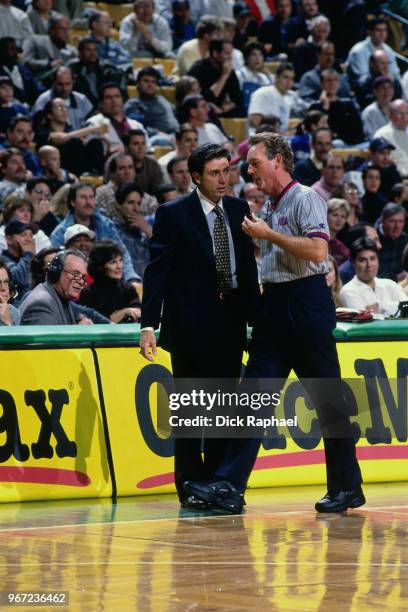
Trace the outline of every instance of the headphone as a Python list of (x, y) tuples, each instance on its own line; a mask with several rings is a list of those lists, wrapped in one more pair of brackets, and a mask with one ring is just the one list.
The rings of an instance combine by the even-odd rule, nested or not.
[(50, 284), (56, 283), (59, 279), (64, 268), (65, 261), (69, 255), (74, 255), (83, 259), (85, 258), (82, 253), (76, 249), (64, 249), (57, 253), (48, 265), (46, 271), (46, 279)]

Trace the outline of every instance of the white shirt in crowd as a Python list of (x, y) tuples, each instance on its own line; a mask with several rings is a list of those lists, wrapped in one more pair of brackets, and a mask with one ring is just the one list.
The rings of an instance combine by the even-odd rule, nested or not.
[(288, 94), (282, 95), (274, 85), (269, 85), (264, 87), (261, 87), (253, 93), (251, 99), (248, 111), (248, 116), (253, 114), (268, 115), (274, 115), (278, 116), (281, 122), (281, 130), (287, 130), (292, 104), (292, 99)]
[(198, 139), (198, 145), (206, 144), (207, 143), (222, 144), (228, 140), (228, 139), (214, 123), (208, 122), (201, 128), (197, 127)]
[(358, 279), (355, 275), (352, 280), (344, 285), (340, 292), (339, 300), (341, 305), (348, 308), (363, 309), (378, 303), (379, 309), (379, 313), (388, 316), (396, 315), (400, 301), (405, 301), (407, 297), (402, 287), (395, 282), (389, 279), (384, 279), (375, 277), (374, 282), (374, 288)]

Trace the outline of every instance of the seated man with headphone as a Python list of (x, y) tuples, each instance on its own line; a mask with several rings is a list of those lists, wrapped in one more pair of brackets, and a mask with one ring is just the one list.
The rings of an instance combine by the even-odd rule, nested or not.
[[(51, 261), (47, 269), (46, 281), (36, 286), (26, 297), (20, 307), (21, 325), (72, 325), (77, 324), (78, 314), (71, 300), (77, 300), (86, 281), (87, 265), (85, 256), (77, 249), (67, 249), (59, 252)], [(90, 319), (82, 318), (79, 323), (93, 323)]]

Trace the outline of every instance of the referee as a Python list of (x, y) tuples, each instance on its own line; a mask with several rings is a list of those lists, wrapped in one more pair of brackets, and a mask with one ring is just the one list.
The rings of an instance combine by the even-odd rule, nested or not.
[(250, 378), (276, 379), (283, 385), (292, 368), (303, 382), (314, 402), (324, 439), (328, 492), (315, 506), (317, 512), (340, 512), (361, 506), (365, 503), (360, 469), (356, 457), (355, 444), (340, 386), (340, 369), (333, 331), (336, 325), (335, 307), (324, 277), (328, 270), (328, 244), (327, 205), (315, 191), (292, 180), (293, 154), (288, 143), (278, 134), (260, 133), (249, 138), (248, 172), (260, 190), (271, 196), (262, 219), (253, 216), (245, 219), (242, 226), (245, 233), (261, 241), (261, 271), (263, 291), (259, 318), (253, 330), (246, 375)]

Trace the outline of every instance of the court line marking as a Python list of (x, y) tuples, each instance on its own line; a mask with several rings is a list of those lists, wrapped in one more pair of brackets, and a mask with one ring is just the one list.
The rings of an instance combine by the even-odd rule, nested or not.
[(245, 518), (246, 519), (263, 519), (269, 517), (277, 517), (282, 518), (290, 516), (302, 515), (310, 519), (317, 516), (328, 520), (343, 517), (342, 518), (356, 516), (355, 512), (379, 512), (386, 513), (392, 510), (399, 510), (403, 509), (408, 510), (408, 506), (404, 505), (402, 506), (391, 506), (371, 507), (356, 509), (350, 514), (346, 515), (341, 513), (314, 513), (310, 510), (286, 511), (274, 512), (272, 511), (260, 514), (253, 513), (249, 513), (238, 515), (224, 515), (224, 514), (204, 516), (197, 513), (197, 516), (185, 517), (172, 517), (152, 519), (111, 521), (92, 522), (54, 525), (50, 525), (23, 527), (16, 527), (0, 528), (0, 533), (14, 532), (19, 531), (37, 531), (53, 529), (62, 529), (76, 527), (109, 526), (107, 525), (125, 525), (139, 523), (153, 523), (179, 521), (195, 521), (203, 519), (208, 520), (232, 519), (233, 520)]
[(81, 562), (54, 562), (44, 563), (40, 562), (24, 563), (19, 562), (15, 563), (0, 564), (0, 568), (42, 566), (46, 567), (93, 566), (101, 566), (110, 565), (123, 566), (146, 565), (192, 565), (241, 566), (253, 565), (270, 566), (308, 566), (312, 567), (319, 566), (325, 567), (329, 566), (350, 567), (360, 567), (358, 566), (371, 567), (408, 568), (408, 563), (387, 563), (335, 562), (300, 562), (296, 561), (290, 562), (277, 562), (260, 560), (236, 561), (210, 561), (206, 560), (200, 561), (176, 561), (172, 560), (164, 561), (141, 561), (137, 560), (129, 561), (117, 561), (107, 560), (98, 562), (87, 561)]

